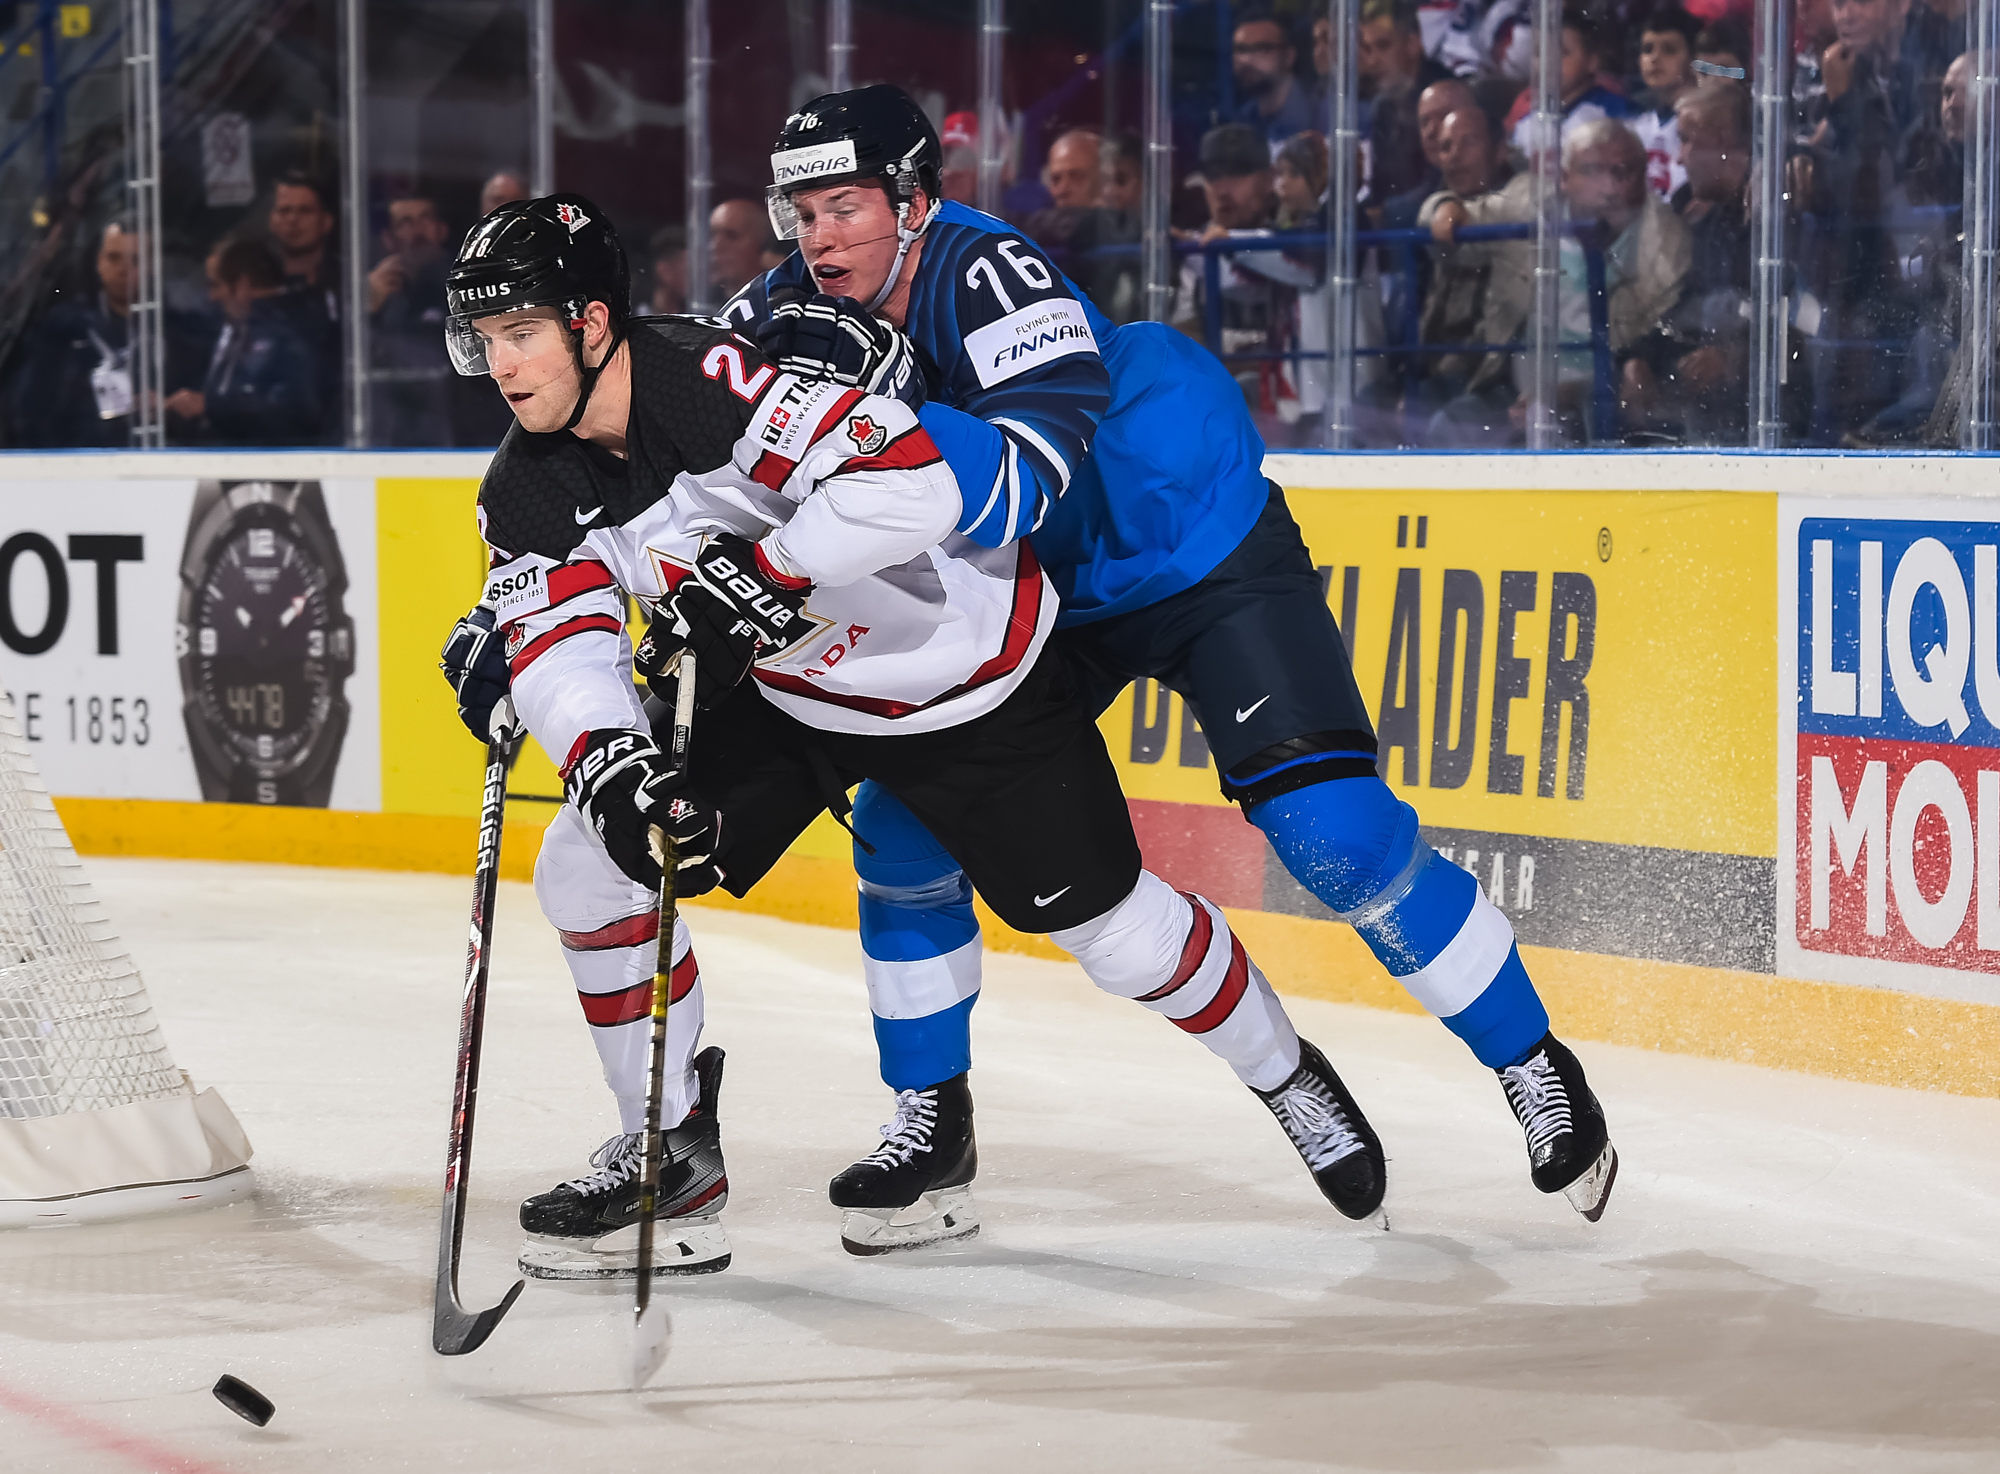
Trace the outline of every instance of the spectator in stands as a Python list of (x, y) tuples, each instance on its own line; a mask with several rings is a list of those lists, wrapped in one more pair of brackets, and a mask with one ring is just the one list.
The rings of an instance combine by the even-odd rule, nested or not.
[(1749, 40), (1742, 28), (1730, 20), (1725, 19), (1711, 22), (1697, 33), (1695, 41), (1695, 60), (1693, 64), (1698, 86), (1747, 86), (1748, 66), (1751, 53)]
[(1030, 214), (1021, 224), (1030, 237), (1056, 258), (1058, 266), (1067, 271), (1072, 263), (1072, 240), (1098, 202), (1103, 182), (1102, 139), (1094, 132), (1075, 128), (1059, 135), (1049, 149), (1040, 178), (1052, 203)]
[(510, 170), (501, 170), (492, 175), (482, 187), (479, 202), (480, 219), (484, 217), (503, 204), (532, 198), (527, 184), (521, 175)]
[(1284, 26), (1267, 12), (1252, 12), (1237, 23), (1232, 40), (1233, 79), (1240, 102), (1235, 120), (1258, 130), (1272, 153), (1286, 138), (1319, 125), (1320, 102), (1296, 75), (1297, 55), (1292, 39)]
[(745, 198), (726, 200), (712, 209), (709, 222), (709, 261), (711, 301), (725, 302), (750, 281), (769, 269), (767, 258), (778, 243), (772, 233), (768, 212), (762, 203)]
[(1689, 88), (1676, 105), (1687, 198), (1681, 213), (1691, 232), (1691, 257), (1683, 296), (1634, 347), (1622, 370), (1621, 403), (1627, 430), (1658, 430), (1691, 444), (1739, 443), (1745, 433), (1751, 353), (1751, 240), (1747, 207), (1751, 111), (1747, 88)]
[(1144, 142), (1136, 131), (1127, 130), (1104, 142), (1101, 153), (1103, 171), (1098, 206), (1086, 212), (1070, 236), (1071, 276), (1102, 312), (1119, 324), (1144, 316), (1138, 245), (1140, 241)]
[[(1562, 114), (1559, 137), (1564, 145), (1584, 123), (1604, 119), (1623, 119), (1633, 113), (1631, 102), (1602, 84), (1599, 73), (1603, 58), (1594, 18), (1581, 6), (1569, 5), (1562, 10), (1558, 83)], [(1524, 156), (1530, 152), (1534, 93), (1533, 79), (1517, 98), (1508, 118), (1514, 145)]]
[(1422, 204), (1442, 187), (1440, 151), (1444, 122), (1452, 112), (1478, 108), (1473, 88), (1461, 79), (1449, 77), (1427, 85), (1417, 98), (1416, 117), (1418, 138), (1426, 168), (1423, 176), (1410, 190), (1382, 202), (1379, 213), (1379, 227), (1385, 229), (1407, 229), (1415, 226)]
[(1962, 229), (1958, 215), (1937, 209), (1962, 202), (1967, 105), (1973, 56), (1962, 52), (1945, 70), (1937, 116), (1924, 120), (1905, 142), (1902, 159), (1903, 199), (1913, 218), (1899, 236), (1905, 284), (1901, 331), (1908, 331), (1909, 343), (1897, 399), (1843, 440), (1852, 447), (1958, 443), (1955, 413), (1944, 387), (1960, 380), (1964, 365), (1955, 363), (1962, 323)]
[(675, 315), (687, 312), (687, 260), (684, 228), (677, 226), (667, 226), (655, 231), (649, 242), (650, 292), (642, 310), (652, 314)]
[(384, 242), (388, 249), (367, 276), (368, 306), (371, 316), (371, 432), (376, 445), (399, 446), (453, 444), (451, 414), (453, 373), (444, 348), (446, 249), (452, 234), (436, 202), (426, 195), (411, 193), (391, 198)]
[(1683, 95), (1695, 89), (1694, 44), (1698, 28), (1693, 18), (1677, 4), (1669, 4), (1652, 12), (1642, 24), (1639, 59), (1640, 76), (1645, 89), (1633, 99), (1636, 110), (1629, 123), (1648, 151), (1648, 186), (1661, 197), (1674, 201), (1687, 180), (1680, 158), (1680, 141), (1676, 129), (1676, 104)]
[(200, 390), (182, 388), (163, 401), (165, 413), (186, 425), (194, 437), (212, 444), (279, 446), (311, 442), (321, 429), (324, 392), (308, 336), (302, 329), (298, 296), (286, 291), (282, 264), (268, 245), (260, 239), (235, 239), (219, 245), (206, 260), (211, 299), (220, 306), (224, 322)]
[(1325, 138), (1316, 132), (1308, 131), (1287, 140), (1280, 148), (1273, 164), (1273, 186), (1276, 199), (1275, 223), (1278, 229), (1288, 231), (1312, 229), (1324, 199), (1329, 177), (1329, 152)]
[[(1452, 10), (1450, 21), (1435, 43), (1436, 59), (1456, 74), (1475, 80), (1475, 85), (1512, 83), (1494, 88), (1510, 101), (1521, 83), (1528, 78), (1532, 47), (1533, 0), (1464, 0)], [(1482, 93), (1482, 103), (1490, 108), (1501, 105), (1493, 103)]]
[[(1621, 121), (1601, 117), (1577, 126), (1564, 141), (1561, 165), (1562, 192), (1569, 220), (1595, 223), (1594, 244), (1604, 255), (1608, 349), (1620, 357), (1681, 297), (1693, 251), (1687, 225), (1646, 186), (1645, 147)], [(1467, 445), (1511, 443), (1525, 426), (1529, 407), (1513, 354), (1489, 354), (1469, 376), (1466, 392), (1442, 408), (1431, 427), (1434, 441)], [(1478, 342), (1524, 342), (1533, 298), (1533, 241), (1508, 241), (1497, 245)], [(1523, 173), (1504, 189), (1472, 201), (1447, 200), (1433, 214), (1432, 230), (1440, 241), (1451, 241), (1465, 224), (1527, 223), (1533, 219), (1530, 175)], [(1566, 343), (1592, 337), (1592, 300), (1585, 243), (1566, 233), (1560, 251), (1559, 332)], [(1593, 363), (1587, 350), (1562, 352), (1559, 362), (1559, 409), (1570, 438), (1609, 436), (1616, 427), (1591, 424), (1585, 407), (1592, 398)]]
[[(1514, 172), (1486, 114), (1473, 104), (1448, 114), (1440, 131), (1438, 150), (1442, 189), (1427, 200), (1419, 215), (1419, 224), (1430, 228), (1438, 211), (1449, 202), (1481, 202), (1507, 185)], [(1418, 341), (1436, 345), (1477, 342), (1484, 323), (1486, 298), (1498, 253), (1491, 249), (1456, 246), (1444, 240), (1422, 304)], [(1432, 412), (1464, 393), (1481, 357), (1477, 352), (1417, 357), (1406, 390), (1415, 405)]]
[(939, 133), (944, 156), (940, 185), (946, 199), (969, 205), (976, 205), (978, 173), (978, 115), (970, 111), (960, 111), (947, 116)]
[[(1199, 231), (1175, 233), (1177, 237), (1204, 243), (1226, 236), (1268, 230), (1274, 218), (1277, 203), (1269, 148), (1261, 131), (1247, 123), (1227, 123), (1210, 130), (1201, 140), (1199, 157), (1202, 183), (1209, 219)], [(1227, 255), (1221, 258), (1221, 350), (1225, 355), (1263, 349), (1290, 298), (1290, 291), (1262, 276), (1243, 273)], [(1206, 320), (1203, 255), (1191, 253), (1183, 263), (1173, 322), (1193, 336), (1203, 337)], [(1236, 373), (1252, 403), (1257, 403), (1259, 373), (1253, 366)]]
[(1424, 89), (1450, 78), (1451, 73), (1424, 54), (1422, 36), (1411, 0), (1363, 0), (1356, 62), (1361, 98), (1370, 103), (1367, 130), (1370, 177), (1363, 181), (1368, 199), (1377, 211), (1389, 200), (1425, 184), (1430, 167), (1420, 139), (1419, 99)]
[(130, 309), (136, 274), (136, 237), (123, 222), (113, 221), (102, 230), (94, 260), (96, 291), (55, 305), (34, 329), (31, 344), (16, 378), (14, 399), (15, 443), (24, 446), (69, 447), (121, 447), (129, 443), (133, 394), (129, 355)]
[(332, 242), (338, 220), (325, 185), (302, 171), (292, 171), (278, 179), (267, 228), (284, 270), (286, 289), (297, 297), (297, 319), (307, 334), (314, 353), (326, 419), (317, 438), (328, 443), (340, 441), (341, 396), (331, 390), (341, 382), (345, 353), (342, 331), (341, 297), (344, 285)]

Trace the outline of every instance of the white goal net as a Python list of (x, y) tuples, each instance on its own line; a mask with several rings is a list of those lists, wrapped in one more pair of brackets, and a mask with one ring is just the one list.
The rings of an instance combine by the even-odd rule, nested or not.
[(9, 704), (0, 701), (0, 1226), (120, 1214), (234, 1195), (247, 1188), (249, 1144), (215, 1091), (196, 1093), (170, 1054), (136, 968), (88, 883)]

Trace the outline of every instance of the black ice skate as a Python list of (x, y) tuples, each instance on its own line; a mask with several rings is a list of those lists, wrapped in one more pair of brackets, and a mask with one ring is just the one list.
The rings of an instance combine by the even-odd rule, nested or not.
[[(519, 1256), (519, 1269), (530, 1277), (571, 1280), (635, 1277), (645, 1138), (644, 1132), (616, 1135), (591, 1155), (592, 1172), (522, 1202), (520, 1223), (530, 1237)], [(666, 1130), (655, 1220), (655, 1275), (714, 1273), (727, 1268), (732, 1252), (718, 1216), (727, 1201), (728, 1185), (721, 1147), (717, 1111), (724, 1052), (712, 1046), (694, 1059), (700, 1098), (682, 1124)]]
[(894, 1119), (881, 1128), (883, 1139), (877, 1149), (836, 1176), (830, 1186), (830, 1200), (843, 1211), (842, 1246), (854, 1255), (874, 1255), (976, 1236), (980, 1225), (968, 1186), (978, 1171), (968, 1074), (962, 1074), (923, 1090), (898, 1092)]
[(1603, 1113), (1574, 1054), (1549, 1033), (1544, 1036), (1524, 1063), (1496, 1070), (1511, 1106), (1525, 1133), (1534, 1184), (1543, 1193), (1562, 1192), (1586, 1221), (1600, 1220), (1616, 1177), (1619, 1158), (1609, 1139)]
[(1379, 1140), (1338, 1075), (1317, 1048), (1301, 1038), (1299, 1068), (1274, 1091), (1255, 1091), (1282, 1124), (1325, 1197), (1346, 1217), (1357, 1220), (1369, 1218), (1382, 1207), (1386, 1183), (1385, 1161)]

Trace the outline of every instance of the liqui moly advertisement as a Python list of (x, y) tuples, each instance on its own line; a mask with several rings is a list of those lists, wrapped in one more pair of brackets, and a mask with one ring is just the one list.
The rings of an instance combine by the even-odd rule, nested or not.
[(1974, 1001), (2000, 1002), (2000, 617), (2000, 525), (1983, 502), (1784, 499), (1781, 504), (1781, 600), (1779, 973), (1875, 985)]

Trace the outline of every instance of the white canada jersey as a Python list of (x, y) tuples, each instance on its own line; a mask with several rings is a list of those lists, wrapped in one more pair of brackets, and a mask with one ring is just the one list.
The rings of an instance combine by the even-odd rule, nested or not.
[(757, 661), (751, 675), (765, 698), (808, 726), (857, 734), (920, 732), (958, 725), (998, 706), (1032, 667), (1057, 613), (1055, 594), (1026, 542), (985, 549), (953, 531), (962, 511), (958, 484), (908, 406), (837, 384), (799, 379), (764, 362), (753, 346), (710, 319), (668, 318), (633, 323), (633, 407), (624, 462), (570, 435), (510, 433), (480, 490), (481, 529), (493, 555), (485, 592), (505, 637), (517, 710), (545, 749), (565, 762), (588, 730), (645, 726), (630, 670), (625, 594), (656, 612), (689, 571), (705, 537), (727, 531), (752, 539), (779, 574), (812, 581), (803, 611), (815, 632)]

